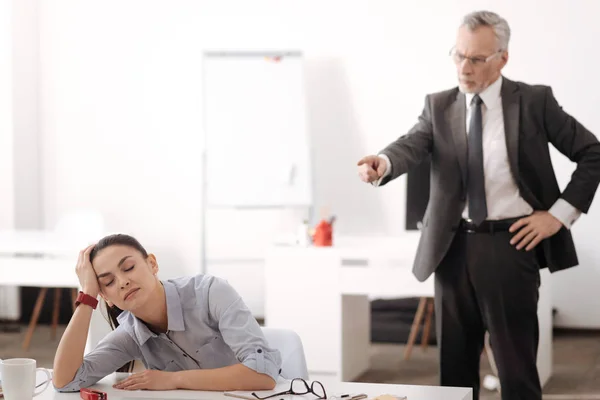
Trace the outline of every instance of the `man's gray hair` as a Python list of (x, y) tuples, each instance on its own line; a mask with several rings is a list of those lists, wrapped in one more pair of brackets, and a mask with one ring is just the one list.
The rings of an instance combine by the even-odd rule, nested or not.
[(478, 11), (467, 14), (463, 17), (462, 26), (467, 26), (472, 31), (482, 26), (488, 26), (493, 28), (498, 41), (499, 50), (507, 50), (511, 33), (510, 28), (506, 20), (495, 13), (490, 11)]

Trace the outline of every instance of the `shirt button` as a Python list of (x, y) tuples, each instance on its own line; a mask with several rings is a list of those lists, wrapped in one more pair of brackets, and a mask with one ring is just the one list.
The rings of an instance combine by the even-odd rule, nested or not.
[(257, 351), (258, 353), (262, 353), (262, 349), (258, 349)]

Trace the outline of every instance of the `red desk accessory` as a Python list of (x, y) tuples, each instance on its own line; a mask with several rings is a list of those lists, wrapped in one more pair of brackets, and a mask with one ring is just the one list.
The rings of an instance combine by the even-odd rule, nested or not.
[(105, 392), (97, 391), (92, 389), (82, 388), (84, 389), (80, 389), (80, 397), (84, 400), (107, 400), (108, 398), (107, 394)]
[(332, 246), (333, 227), (333, 223), (336, 217), (332, 217), (329, 221), (321, 220), (319, 224), (316, 226), (314, 235), (313, 236), (313, 243), (315, 246), (322, 247)]

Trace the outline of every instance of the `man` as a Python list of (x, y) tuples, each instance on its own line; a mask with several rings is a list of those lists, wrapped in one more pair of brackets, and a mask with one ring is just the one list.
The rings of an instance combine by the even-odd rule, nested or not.
[[(479, 394), (479, 362), (485, 331), (489, 332), (501, 384), (502, 400), (541, 399), (541, 388), (536, 366), (538, 339), (537, 303), (540, 280), (539, 269), (547, 267), (553, 272), (577, 265), (578, 261), (569, 228), (580, 215), (588, 211), (600, 180), (600, 145), (595, 136), (561, 108), (548, 86), (533, 86), (507, 79), (500, 74), (508, 59), (509, 27), (506, 21), (495, 13), (482, 11), (465, 16), (451, 54), (457, 69), (459, 87), (426, 96), (425, 107), (415, 126), (405, 135), (388, 145), (380, 154), (365, 157), (358, 162), (360, 179), (377, 186), (383, 185), (405, 173), (431, 155), (431, 189), (429, 202), (422, 223), (421, 238), (413, 269), (415, 276), (422, 282), (435, 272), (435, 302), (437, 334), (440, 353), (441, 385), (473, 387), (475, 400)], [(570, 182), (561, 194), (552, 168), (548, 142), (578, 165)]]

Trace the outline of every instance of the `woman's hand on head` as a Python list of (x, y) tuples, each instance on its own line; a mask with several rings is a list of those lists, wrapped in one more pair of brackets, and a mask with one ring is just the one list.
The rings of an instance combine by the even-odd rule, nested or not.
[(156, 370), (146, 370), (142, 372), (133, 374), (127, 378), (112, 386), (117, 389), (130, 390), (138, 390), (142, 389), (147, 390), (176, 390), (177, 386), (175, 380), (175, 373)]
[(90, 254), (95, 245), (95, 243), (80, 251), (76, 268), (76, 272), (78, 276), (80, 284), (84, 293), (94, 297), (98, 296), (100, 290), (97, 277), (90, 260)]

